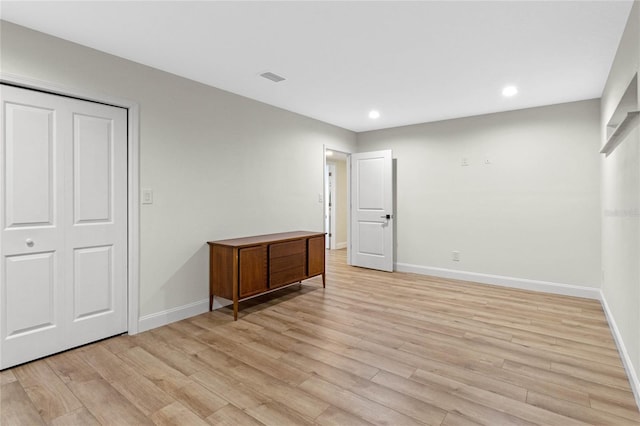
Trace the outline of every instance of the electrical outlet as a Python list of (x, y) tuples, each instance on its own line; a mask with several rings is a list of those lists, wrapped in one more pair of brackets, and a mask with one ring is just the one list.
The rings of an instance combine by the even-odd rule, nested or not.
[(456, 261), (460, 261), (460, 252), (458, 251), (452, 251), (452, 260), (458, 262)]

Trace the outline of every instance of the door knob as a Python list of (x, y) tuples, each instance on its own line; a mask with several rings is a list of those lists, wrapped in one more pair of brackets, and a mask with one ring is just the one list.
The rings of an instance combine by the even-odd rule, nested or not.
[(28, 247), (33, 247), (35, 244), (33, 240), (28, 238), (25, 242)]

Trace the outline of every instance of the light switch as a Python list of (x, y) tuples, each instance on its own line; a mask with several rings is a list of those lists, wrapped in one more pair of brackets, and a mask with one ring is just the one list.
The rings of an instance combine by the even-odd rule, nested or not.
[(149, 189), (143, 189), (142, 192), (142, 204), (153, 204), (153, 190)]

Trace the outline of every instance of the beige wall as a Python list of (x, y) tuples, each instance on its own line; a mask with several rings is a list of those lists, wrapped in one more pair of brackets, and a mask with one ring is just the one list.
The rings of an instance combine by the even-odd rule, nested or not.
[[(602, 156), (602, 264), (603, 271), (602, 292), (616, 328), (628, 357), (630, 378), (636, 392), (636, 400), (640, 403), (640, 380), (638, 376), (640, 369), (640, 172), (640, 131), (637, 127), (633, 130), (608, 157)], [(635, 1), (602, 96), (601, 109), (601, 142), (604, 146), (606, 134), (606, 124), (613, 114), (630, 80), (640, 69), (640, 2)]]
[(140, 187), (154, 189), (154, 205), (141, 205), (140, 278), (140, 315), (146, 316), (206, 300), (208, 296), (208, 273), (207, 240), (299, 229), (323, 231), (323, 207), (317, 196), (323, 193), (323, 144), (349, 152), (355, 148), (355, 133), (339, 128), (72, 43), (2, 21), (0, 71), (86, 91), (134, 100), (140, 104)]
[[(358, 152), (391, 149), (397, 165), (397, 264), (406, 270), (450, 270), (595, 288), (600, 286), (599, 100), (586, 101), (416, 125), (358, 134)], [(451, 255), (453, 250), (460, 251), (460, 262), (454, 262)], [(467, 159), (468, 166), (461, 166), (463, 157)]]

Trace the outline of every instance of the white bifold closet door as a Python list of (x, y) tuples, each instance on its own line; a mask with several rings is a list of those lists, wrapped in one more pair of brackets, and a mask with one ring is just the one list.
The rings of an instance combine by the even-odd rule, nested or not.
[(0, 87), (1, 112), (0, 193), (0, 238), (0, 368), (4, 368), (127, 331), (127, 111), (121, 108), (4, 85)]

